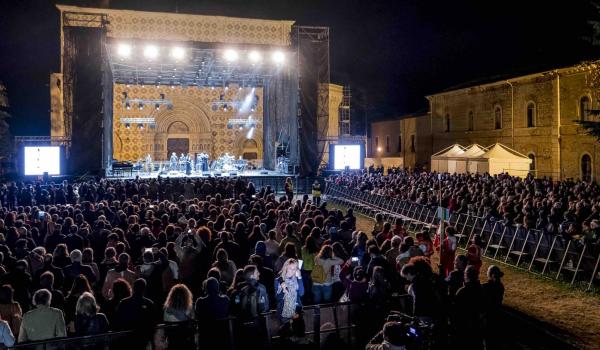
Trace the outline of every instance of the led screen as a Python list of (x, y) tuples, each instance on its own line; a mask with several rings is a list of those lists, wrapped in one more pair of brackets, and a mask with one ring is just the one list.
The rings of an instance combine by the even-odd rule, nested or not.
[(43, 175), (45, 171), (50, 175), (60, 175), (60, 148), (58, 147), (47, 146), (43, 147), (32, 147), (26, 146), (24, 149), (24, 173), (26, 176), (31, 175)]
[(334, 170), (344, 170), (347, 166), (350, 169), (360, 169), (361, 165), (361, 145), (334, 145)]

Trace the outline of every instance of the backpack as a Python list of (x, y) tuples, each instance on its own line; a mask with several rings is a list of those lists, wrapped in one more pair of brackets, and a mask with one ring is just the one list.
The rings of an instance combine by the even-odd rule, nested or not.
[(246, 285), (248, 286), (243, 287), (239, 294), (239, 308), (240, 316), (247, 319), (253, 319), (259, 316), (260, 312), (259, 305), (259, 293), (258, 289), (251, 285)]
[(311, 273), (311, 276), (313, 283), (321, 284), (325, 282), (326, 280), (325, 270), (321, 264), (315, 263), (313, 267), (313, 269)]

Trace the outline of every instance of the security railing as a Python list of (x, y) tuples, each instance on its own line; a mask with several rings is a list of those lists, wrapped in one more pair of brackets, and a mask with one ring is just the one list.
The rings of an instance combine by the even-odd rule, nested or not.
[[(599, 282), (600, 246), (596, 243), (591, 243), (543, 230), (531, 229), (519, 224), (509, 224), (492, 216), (480, 217), (470, 212), (464, 213), (450, 212), (446, 220), (456, 228), (458, 245), (463, 249), (467, 249), (476, 234), (483, 240), (482, 254), (492, 260), (516, 267), (534, 274), (557, 280), (562, 280), (572, 285), (576, 285), (587, 290), (597, 289)], [(325, 199), (353, 209), (373, 218), (377, 213), (383, 214), (385, 221), (393, 221), (398, 218), (404, 220), (405, 229), (413, 234), (425, 228), (437, 228), (440, 222), (439, 210), (437, 206), (425, 205), (402, 199), (372, 193), (334, 184), (328, 182), (325, 194)]]
[[(146, 349), (149, 345), (153, 349), (196, 349), (213, 348), (212, 344), (219, 344), (218, 348), (232, 350), (254, 348), (275, 348), (280, 340), (280, 329), (282, 325), (276, 312), (270, 311), (253, 320), (243, 320), (233, 317), (211, 321), (202, 320), (178, 323), (162, 324), (147, 330), (113, 332), (97, 335), (78, 337), (58, 338), (50, 340), (23, 343), (15, 345), (12, 349), (27, 350), (42, 350), (59, 349), (63, 350), (96, 349)], [(347, 344), (355, 344), (356, 337), (354, 317), (361, 312), (362, 305), (346, 302), (305, 306), (302, 313), (306, 327), (306, 336), (315, 344), (320, 344), (333, 334)]]

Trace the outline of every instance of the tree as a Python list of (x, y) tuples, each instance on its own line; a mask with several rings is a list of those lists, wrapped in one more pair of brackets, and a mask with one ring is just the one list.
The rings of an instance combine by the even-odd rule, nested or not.
[(0, 157), (6, 157), (10, 156), (13, 150), (13, 141), (12, 136), (9, 129), (8, 119), (10, 118), (10, 114), (8, 112), (9, 105), (8, 100), (6, 93), (6, 89), (0, 81)]

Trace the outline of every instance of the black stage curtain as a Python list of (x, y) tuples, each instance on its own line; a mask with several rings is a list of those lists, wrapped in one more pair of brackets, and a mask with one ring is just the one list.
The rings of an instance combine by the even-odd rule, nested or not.
[(323, 130), (327, 131), (328, 113), (319, 113), (319, 85), (324, 84), (329, 84), (330, 75), (329, 68), (329, 40), (328, 31), (309, 27), (295, 27), (295, 42), (298, 52), (299, 79), (300, 123), (299, 133), (300, 143), (300, 176), (312, 176), (316, 174), (323, 155), (323, 147), (319, 147), (319, 141), (324, 135)]
[[(270, 78), (266, 84), (264, 93), (265, 99), (264, 103), (263, 128), (263, 151), (264, 167), (268, 169), (274, 169), (276, 165), (276, 148), (277, 144), (284, 143), (288, 145), (289, 151), (290, 164), (294, 165), (298, 165), (298, 124), (297, 120), (298, 88), (297, 71), (294, 64), (289, 64), (274, 76)], [(293, 63), (294, 59), (290, 59), (290, 63)]]
[(105, 34), (103, 28), (65, 27), (65, 40), (71, 41), (67, 44), (73, 48), (66, 59), (71, 68), (72, 77), (72, 113), (71, 126), (72, 132), (70, 154), (68, 167), (70, 173), (75, 175), (88, 174), (99, 174), (103, 165), (102, 158), (103, 135), (102, 128), (104, 123), (103, 118), (103, 78), (104, 72), (102, 52), (102, 45)]

